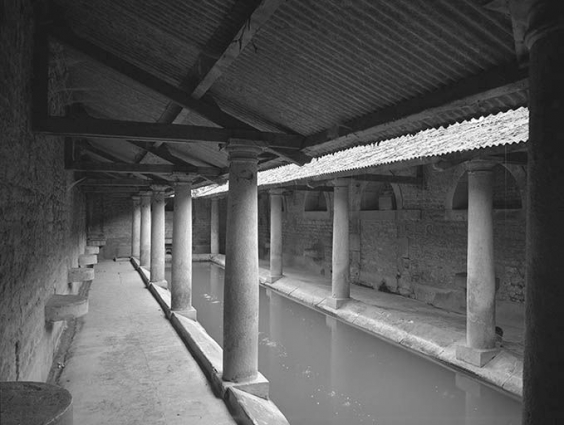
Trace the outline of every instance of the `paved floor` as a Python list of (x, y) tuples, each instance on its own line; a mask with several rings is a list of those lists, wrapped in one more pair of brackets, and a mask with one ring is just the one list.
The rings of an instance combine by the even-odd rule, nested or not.
[(235, 424), (222, 400), (215, 397), (197, 363), (191, 356), (130, 263), (108, 261), (95, 266), (96, 277), (91, 286), (89, 297), (89, 313), (79, 320), (78, 328), (65, 361), (65, 367), (58, 381), (60, 385), (68, 389), (73, 396), (74, 423), (83, 425), (94, 424)]

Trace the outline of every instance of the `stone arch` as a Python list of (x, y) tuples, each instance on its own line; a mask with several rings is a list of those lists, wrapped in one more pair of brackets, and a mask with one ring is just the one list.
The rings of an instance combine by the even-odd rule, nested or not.
[[(370, 182), (363, 186), (361, 193), (360, 206), (360, 211), (383, 210), (381, 209), (401, 210), (403, 207), (403, 201), (401, 189), (398, 183)], [(389, 201), (388, 201), (381, 198), (389, 198)]]
[[(518, 166), (506, 164), (499, 164), (494, 167), (494, 209), (520, 209), (524, 208), (526, 185), (526, 172), (522, 166)], [(453, 176), (452, 183), (447, 193), (445, 201), (445, 209), (450, 210), (466, 210), (468, 207), (468, 176), (466, 164), (461, 164), (456, 169)], [(503, 185), (510, 190), (502, 195), (499, 188)], [(504, 182), (500, 182), (501, 174), (503, 173)], [(510, 180), (507, 180), (506, 176), (510, 176)]]
[(328, 200), (324, 192), (320, 191), (308, 191), (306, 194), (304, 204), (304, 212), (317, 211), (329, 211), (329, 206)]

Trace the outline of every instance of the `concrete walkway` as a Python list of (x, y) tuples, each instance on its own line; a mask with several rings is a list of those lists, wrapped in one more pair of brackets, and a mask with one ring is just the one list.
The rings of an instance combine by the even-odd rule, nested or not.
[(74, 423), (83, 425), (94, 424), (231, 424), (235, 423), (222, 400), (215, 397), (204, 375), (143, 283), (139, 275), (128, 262), (103, 262), (95, 266), (96, 277), (91, 286), (89, 297), (89, 313), (78, 321), (78, 327), (65, 362), (65, 367), (58, 381), (60, 385), (69, 390), (73, 397)]

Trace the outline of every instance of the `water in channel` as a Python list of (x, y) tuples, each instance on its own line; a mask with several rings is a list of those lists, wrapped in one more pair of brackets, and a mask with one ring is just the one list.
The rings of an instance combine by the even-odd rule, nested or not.
[[(270, 396), (292, 425), (332, 424), (433, 425), (520, 425), (521, 402), (465, 376), (351, 326), (288, 299), (274, 292), (260, 288), (259, 369), (270, 381)], [(223, 291), (224, 269), (210, 263), (193, 263), (193, 303), (198, 315), (198, 321), (221, 346), (223, 337)], [(170, 269), (166, 278), (170, 280)]]

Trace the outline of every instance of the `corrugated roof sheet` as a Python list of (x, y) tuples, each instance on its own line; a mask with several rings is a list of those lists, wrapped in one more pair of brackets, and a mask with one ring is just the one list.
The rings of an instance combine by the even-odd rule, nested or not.
[(440, 87), (514, 59), (511, 22), (502, 15), (476, 6), (472, 0), (434, 1), (431, 7), (427, 1), (404, 0), (400, 1), (374, 0), (342, 1), (290, 0), (283, 4), (255, 37), (252, 46), (247, 48), (212, 88), (212, 93), (220, 104), (237, 103), (246, 108), (250, 117), (255, 114), (304, 135), (310, 135), (335, 125), (410, 98), (431, 92)]
[[(412, 160), (486, 148), (520, 143), (528, 141), (528, 126), (529, 116), (527, 107), (459, 123), (443, 128), (425, 130), (414, 135), (410, 135), (384, 141), (380, 143), (356, 147), (318, 158), (303, 166), (289, 165), (258, 173), (258, 186), (276, 185), (309, 178), (356, 170)], [(222, 185), (205, 187), (194, 191), (194, 197), (218, 195), (228, 191), (228, 183)]]

